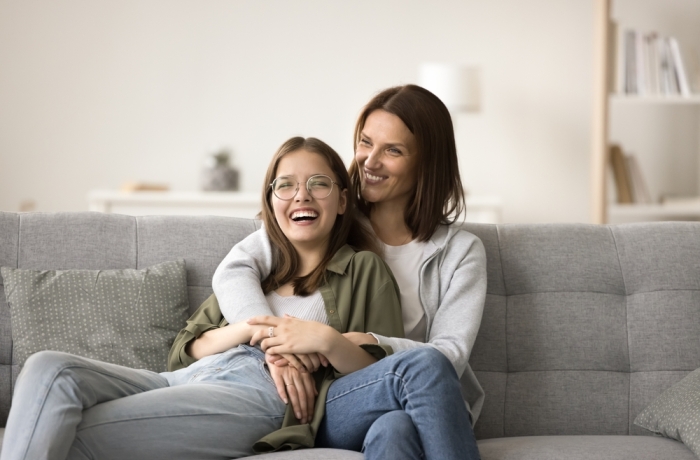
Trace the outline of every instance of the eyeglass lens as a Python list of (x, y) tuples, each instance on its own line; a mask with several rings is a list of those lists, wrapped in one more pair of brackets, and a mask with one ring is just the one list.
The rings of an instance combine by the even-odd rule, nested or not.
[[(330, 195), (332, 191), (333, 182), (330, 177), (323, 175), (314, 175), (309, 178), (306, 183), (306, 187), (310, 195), (316, 199), (323, 199)], [(273, 191), (278, 198), (284, 200), (290, 200), (295, 196), (298, 190), (300, 184), (293, 176), (282, 176), (275, 179), (272, 184)]]

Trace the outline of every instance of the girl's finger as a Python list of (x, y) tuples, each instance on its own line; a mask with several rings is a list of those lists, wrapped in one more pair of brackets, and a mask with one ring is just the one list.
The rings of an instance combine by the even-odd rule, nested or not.
[(309, 374), (305, 374), (300, 377), (303, 383), (306, 396), (307, 418), (307, 422), (305, 423), (310, 423), (314, 413), (314, 409), (316, 393), (315, 383), (313, 377)]
[(301, 416), (297, 415), (297, 417), (302, 424), (308, 423), (308, 414), (309, 416), (308, 407), (308, 397), (304, 376), (308, 374), (294, 373), (294, 384), (299, 402), (299, 410)]
[(306, 370), (303, 364), (299, 361), (295, 355), (284, 355), (288, 361), (288, 365), (300, 372), (306, 372)]
[(261, 325), (276, 326), (280, 324), (281, 319), (277, 317), (268, 315), (259, 316), (253, 317), (247, 320), (247, 323), (251, 325)]
[[(301, 408), (298, 393), (296, 386), (296, 384), (292, 381), (284, 385), (289, 398), (290, 403), (297, 419), (301, 420)], [(293, 380), (288, 377), (289, 380)]]
[(307, 372), (314, 372), (316, 369), (310, 355), (306, 354), (302, 354), (298, 355), (293, 355), (302, 365)]
[(270, 369), (270, 374), (275, 384), (278, 394), (285, 404), (289, 403), (285, 385), (284, 379), (281, 371), (274, 369)]

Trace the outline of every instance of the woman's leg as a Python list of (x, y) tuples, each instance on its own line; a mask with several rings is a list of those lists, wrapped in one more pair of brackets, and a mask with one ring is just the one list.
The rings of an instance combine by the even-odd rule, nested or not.
[(363, 451), (365, 455), (365, 460), (397, 458), (405, 460), (417, 460), (424, 459), (422, 448), (418, 433), (409, 415), (400, 409), (395, 411), (388, 412), (378, 418), (371, 426), (364, 439)]
[(83, 410), (107, 401), (167, 386), (166, 379), (151, 371), (133, 369), (59, 352), (43, 351), (33, 355), (27, 360), (17, 381), (2, 447), (2, 460), (22, 460), (63, 459), (67, 455), (82, 417)]
[[(468, 412), (462, 400), (459, 381), (453, 367), (447, 358), (434, 348), (427, 346), (394, 354), (368, 367), (337, 380), (330, 387), (326, 404), (326, 414), (317, 435), (317, 446), (322, 447), (334, 447), (360, 451), (370, 428), (383, 414), (394, 411), (404, 411), (411, 419), (419, 436), (425, 458), (438, 460), (463, 459), (477, 460), (479, 456)], [(365, 445), (365, 456), (372, 458), (371, 445)]]
[(223, 354), (203, 366), (174, 375), (166, 373), (170, 382), (181, 382), (183, 373), (189, 375), (185, 383), (100, 404), (85, 411), (68, 458), (72, 460), (96, 459), (101, 460), (181, 460), (222, 460), (252, 455), (252, 445), (262, 437), (281, 427), (285, 408), (264, 365), (264, 353), (247, 347), (239, 347)]

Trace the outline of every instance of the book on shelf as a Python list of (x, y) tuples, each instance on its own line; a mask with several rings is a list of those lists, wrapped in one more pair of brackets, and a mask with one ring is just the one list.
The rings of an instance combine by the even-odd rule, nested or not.
[(652, 195), (649, 190), (637, 158), (634, 154), (625, 154), (619, 145), (614, 144), (610, 146), (610, 160), (616, 191), (617, 203), (624, 204), (649, 204), (653, 203)]
[(656, 32), (644, 32), (634, 29), (622, 29), (612, 20), (609, 30), (610, 38), (609, 57), (611, 64), (610, 89), (616, 93), (630, 95), (661, 96), (679, 96), (688, 97), (692, 96), (691, 81), (678, 40), (674, 37), (660, 35)]

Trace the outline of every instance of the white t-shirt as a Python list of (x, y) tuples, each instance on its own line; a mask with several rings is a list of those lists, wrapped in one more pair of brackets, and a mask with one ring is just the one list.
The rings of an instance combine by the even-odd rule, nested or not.
[(420, 301), (418, 289), (419, 283), (419, 269), (425, 259), (426, 242), (413, 241), (401, 246), (390, 246), (382, 243), (384, 254), (383, 258), (393, 273), (399, 286), (404, 329), (407, 338), (419, 342), (424, 342), (427, 328), (426, 316)]
[(328, 325), (330, 324), (325, 308), (325, 304), (322, 297), (320, 290), (317, 290), (308, 296), (304, 297), (292, 295), (293, 296), (282, 296), (271, 290), (265, 297), (272, 311), (275, 316), (282, 317), (287, 314), (296, 318), (309, 321), (316, 321)]

